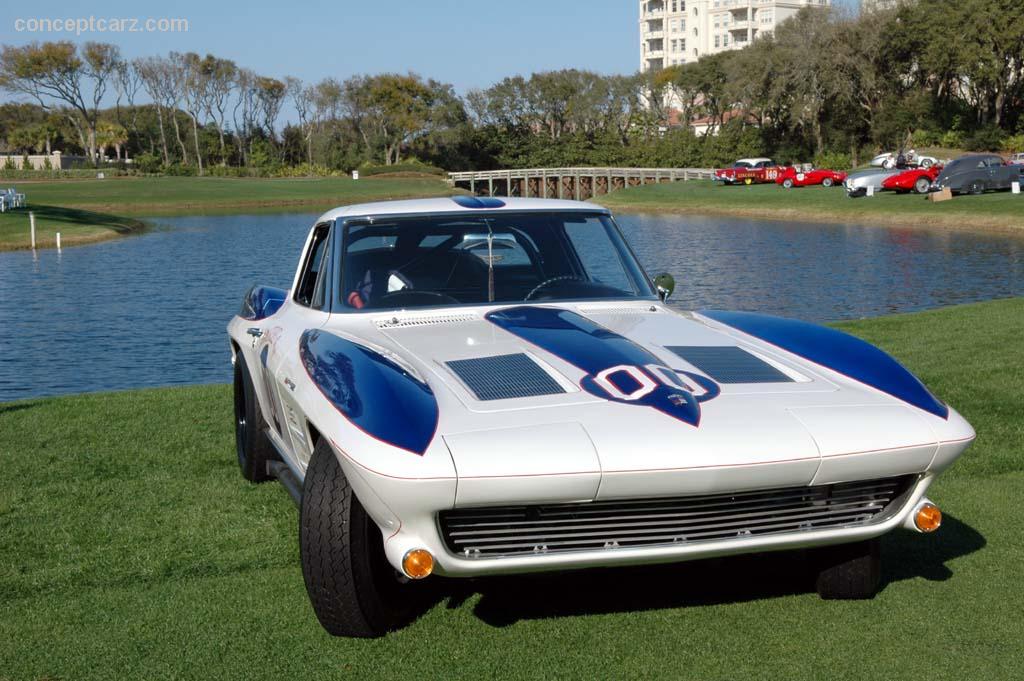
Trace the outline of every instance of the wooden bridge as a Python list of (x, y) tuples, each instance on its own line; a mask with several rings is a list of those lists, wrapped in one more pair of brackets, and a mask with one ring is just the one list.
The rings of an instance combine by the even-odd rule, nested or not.
[(453, 172), (448, 173), (448, 185), (471, 190), (474, 195), (555, 198), (587, 199), (619, 189), (647, 184), (703, 179), (712, 179), (713, 170), (696, 168), (637, 168), (578, 167), (574, 168), (546, 168)]

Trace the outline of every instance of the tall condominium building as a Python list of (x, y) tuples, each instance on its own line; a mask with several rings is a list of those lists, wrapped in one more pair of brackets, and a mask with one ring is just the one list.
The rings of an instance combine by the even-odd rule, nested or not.
[(648, 71), (694, 61), (704, 55), (745, 47), (757, 36), (772, 32), (778, 24), (808, 6), (823, 7), (831, 5), (831, 0), (639, 0), (640, 15), (641, 71)]

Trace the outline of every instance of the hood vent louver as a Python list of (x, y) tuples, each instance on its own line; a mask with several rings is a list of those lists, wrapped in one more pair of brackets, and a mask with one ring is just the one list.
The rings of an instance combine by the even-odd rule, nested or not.
[(566, 392), (544, 369), (523, 352), (496, 356), (446, 361), (446, 365), (480, 401), (533, 397), (537, 396), (559, 394)]
[(775, 367), (754, 355), (736, 346), (666, 346), (667, 349), (691, 364), (717, 382), (724, 384), (751, 383), (793, 383), (793, 379)]

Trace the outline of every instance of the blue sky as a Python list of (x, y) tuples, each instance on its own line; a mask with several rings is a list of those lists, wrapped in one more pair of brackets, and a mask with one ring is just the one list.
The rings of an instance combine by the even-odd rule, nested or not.
[[(23, 3), (9, 6), (0, 23), (0, 43), (21, 44), (35, 40), (98, 40), (117, 44), (128, 57), (179, 51), (213, 52), (269, 76), (295, 75), (311, 82), (327, 76), (344, 78), (355, 73), (411, 70), (455, 85), (459, 92), (487, 85), (507, 75), (568, 67), (589, 68), (603, 73), (632, 72), (638, 67), (637, 3), (632, 0), (597, 0), (586, 3), (521, 0), (500, 3), (447, 0), (399, 0), (313, 4), (272, 2), (218, 3), (187, 0), (146, 9), (137, 1)], [(188, 33), (32, 33), (16, 30), (16, 19), (90, 17), (185, 18), (189, 23)]]
[[(0, 43), (21, 44), (35, 40), (98, 40), (115, 43), (130, 57), (177, 51), (211, 52), (270, 76), (294, 75), (311, 82), (329, 75), (341, 78), (357, 73), (412, 70), (455, 85), (460, 92), (487, 85), (507, 75), (570, 67), (586, 68), (605, 73), (629, 73), (638, 68), (637, 0), (513, 0), (506, 2), (473, 2), (453, 0), (398, 0), (320, 3), (248, 1), (242, 3), (186, 0), (146, 9), (137, 1), (60, 2), (9, 4), (0, 23)], [(189, 21), (188, 33), (32, 33), (16, 30), (17, 19), (59, 18), (86, 18), (90, 17), (183, 18)]]

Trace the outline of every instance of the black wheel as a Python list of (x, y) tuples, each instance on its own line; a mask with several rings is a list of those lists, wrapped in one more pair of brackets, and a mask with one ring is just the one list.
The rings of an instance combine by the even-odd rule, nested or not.
[(267, 426), (258, 403), (252, 379), (242, 353), (237, 352), (234, 370), (234, 408), (236, 447), (237, 458), (243, 477), (252, 482), (264, 482), (272, 477), (267, 470), (267, 462), (277, 458), (276, 453), (264, 431)]
[(933, 163), (930, 159), (926, 159), (922, 161), (920, 165), (923, 169), (927, 169), (931, 167)]
[(787, 178), (783, 181), (782, 185), (784, 188), (789, 189), (793, 187), (793, 180), (789, 178)]
[(405, 581), (385, 559), (382, 532), (367, 514), (356, 497), (327, 441), (322, 439), (315, 449), (305, 476), (300, 514), (299, 539), (302, 568), (307, 591), (316, 617), (327, 632), (336, 636), (377, 637), (410, 621), (424, 602), (425, 585)]
[(876, 538), (871, 540), (825, 547), (816, 551), (814, 555), (817, 573), (816, 582), (816, 590), (821, 598), (830, 600), (837, 599), (872, 599), (876, 594), (881, 580), (881, 565), (880, 540)]
[(984, 185), (980, 182), (974, 180), (969, 186), (968, 190), (970, 194), (975, 195), (981, 195), (984, 191)]
[(914, 186), (914, 190), (919, 194), (924, 194), (928, 193), (930, 186), (930, 180), (926, 177), (919, 177), (915, 182)]
[(833, 179), (829, 177), (827, 177), (822, 180), (822, 185), (827, 188), (833, 186)]

